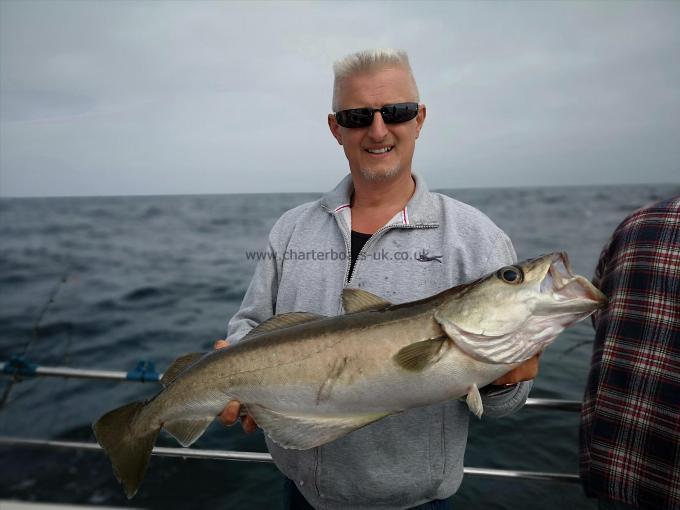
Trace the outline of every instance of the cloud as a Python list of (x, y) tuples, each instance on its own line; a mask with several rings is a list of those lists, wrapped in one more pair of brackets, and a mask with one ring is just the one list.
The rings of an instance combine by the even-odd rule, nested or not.
[(7, 1), (0, 3), (0, 195), (69, 195), (310, 191), (328, 190), (347, 170), (345, 159), (327, 131), (326, 118), (330, 105), (333, 61), (349, 52), (367, 47), (392, 46), (408, 50), (429, 115), (413, 163), (433, 187), (659, 182), (678, 182), (680, 154), (680, 69), (675, 63), (680, 46), (680, 5), (675, 3), (629, 2), (393, 2), (112, 2)]

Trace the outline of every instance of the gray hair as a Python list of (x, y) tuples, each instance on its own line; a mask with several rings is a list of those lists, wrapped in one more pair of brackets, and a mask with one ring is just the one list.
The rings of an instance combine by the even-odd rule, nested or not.
[(375, 71), (386, 67), (395, 66), (405, 69), (408, 73), (411, 80), (415, 95), (414, 100), (419, 102), (419, 94), (416, 82), (409, 61), (407, 53), (402, 50), (398, 50), (387, 48), (380, 48), (361, 51), (349, 55), (335, 62), (333, 66), (334, 74), (334, 81), (332, 106), (333, 111), (337, 111), (339, 107), (338, 101), (340, 85), (341, 81), (345, 78), (359, 74)]

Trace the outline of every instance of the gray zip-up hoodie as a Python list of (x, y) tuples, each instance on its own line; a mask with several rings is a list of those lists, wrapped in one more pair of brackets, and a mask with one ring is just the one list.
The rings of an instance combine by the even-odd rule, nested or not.
[[(254, 327), (275, 314), (297, 311), (306, 311), (326, 315), (342, 314), (341, 292), (344, 287), (362, 288), (396, 304), (424, 298), (461, 283), (467, 282), (515, 261), (516, 256), (509, 238), (483, 214), (472, 207), (440, 194), (429, 192), (421, 178), (415, 176), (416, 190), (405, 208), (368, 240), (360, 253), (349, 282), (347, 283), (351, 229), (350, 198), (353, 189), (351, 176), (347, 176), (336, 188), (316, 201), (304, 204), (284, 213), (271, 230), (266, 257), (259, 262), (240, 309), (230, 321), (228, 338), (233, 344)], [(302, 451), (282, 449), (267, 438), (267, 444), (278, 468), (294, 482), (313, 507), (326, 510), (404, 509), (435, 499), (443, 499), (453, 494), (461, 484), (468, 425), (469, 412), (464, 402), (452, 401), (444, 404), (414, 409), (383, 419), (324, 446)], [(522, 407), (532, 384), (522, 383), (507, 390), (483, 395), (484, 416), (502, 416)]]

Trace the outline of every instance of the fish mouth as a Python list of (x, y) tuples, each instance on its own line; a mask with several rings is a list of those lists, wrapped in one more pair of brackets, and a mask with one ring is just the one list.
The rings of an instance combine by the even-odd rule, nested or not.
[(563, 252), (559, 252), (546, 256), (548, 264), (543, 278), (540, 285), (540, 291), (542, 295), (549, 297), (554, 304), (553, 311), (556, 306), (567, 312), (577, 313), (582, 312), (592, 312), (607, 305), (607, 299), (605, 295), (584, 277), (573, 273), (567, 254)]

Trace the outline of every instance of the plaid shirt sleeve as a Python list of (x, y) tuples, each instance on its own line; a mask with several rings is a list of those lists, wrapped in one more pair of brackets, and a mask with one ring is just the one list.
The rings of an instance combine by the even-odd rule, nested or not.
[(622, 502), (643, 509), (680, 509), (680, 195), (635, 212), (621, 223), (601, 254), (594, 281), (609, 298), (609, 307), (593, 317), (596, 334), (580, 423), (580, 472), (585, 491), (590, 496)]

